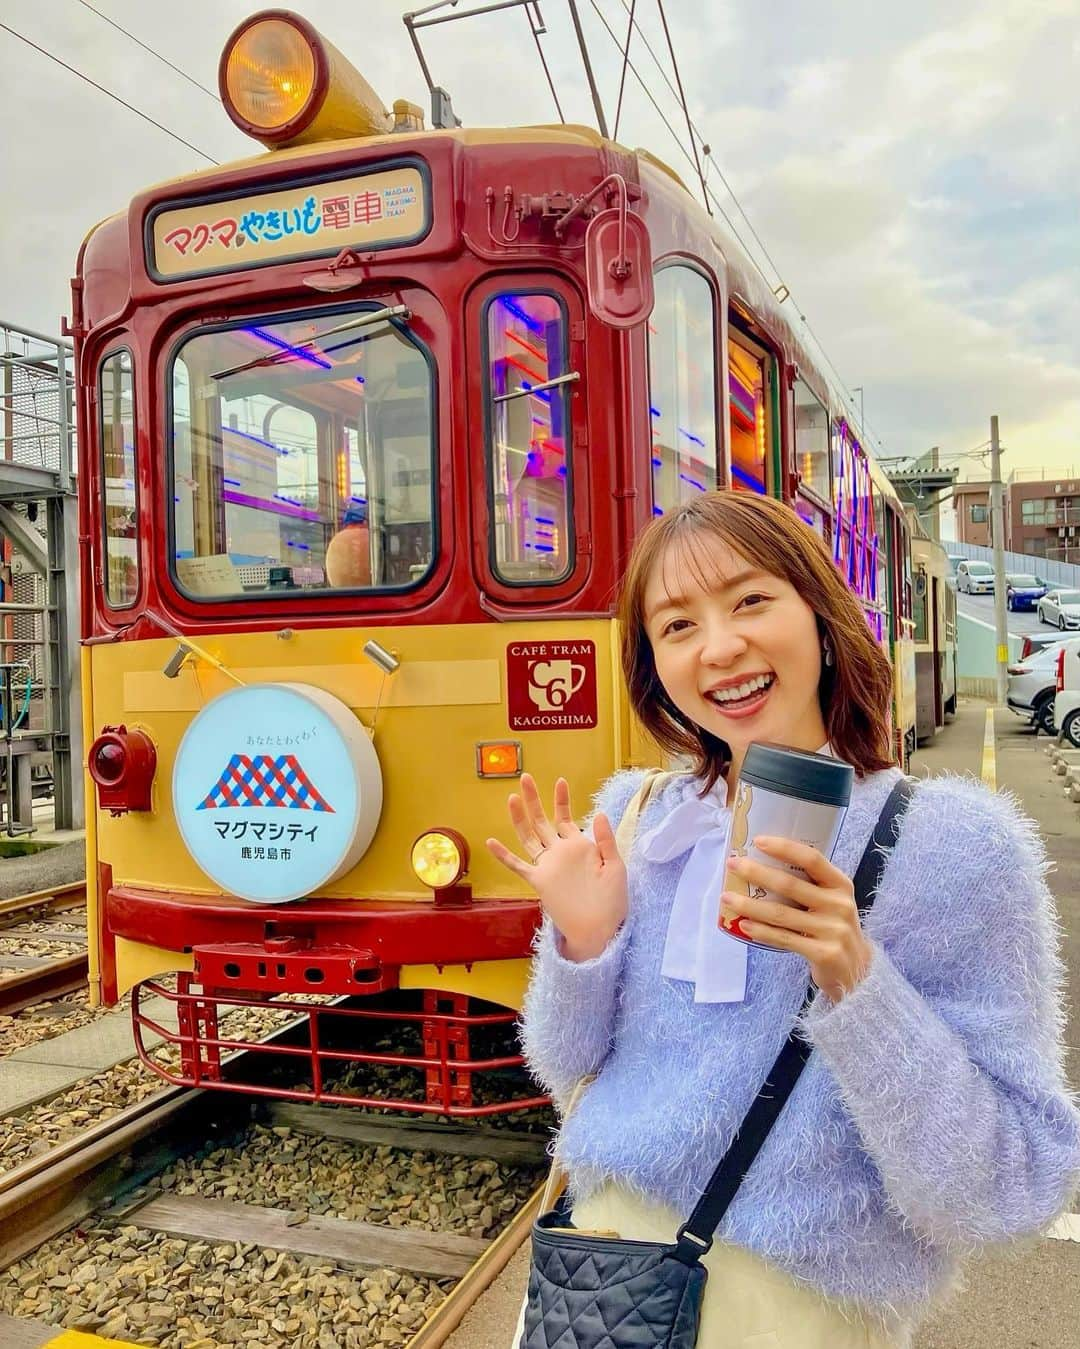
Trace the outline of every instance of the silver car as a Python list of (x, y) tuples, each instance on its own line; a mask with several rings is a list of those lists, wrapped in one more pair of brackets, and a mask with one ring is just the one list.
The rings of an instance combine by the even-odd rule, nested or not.
[(1039, 621), (1056, 626), (1061, 630), (1080, 628), (1080, 591), (1063, 589), (1050, 591), (1037, 604), (1037, 614)]
[(993, 594), (995, 575), (992, 567), (985, 562), (966, 559), (958, 564), (956, 575), (958, 592), (974, 594)]

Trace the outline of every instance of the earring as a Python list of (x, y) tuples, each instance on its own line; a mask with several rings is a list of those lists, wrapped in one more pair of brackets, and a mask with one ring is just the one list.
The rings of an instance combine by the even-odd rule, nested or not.
[(834, 654), (828, 637), (826, 636), (823, 643), (823, 658), (825, 667), (832, 667), (834, 664)]

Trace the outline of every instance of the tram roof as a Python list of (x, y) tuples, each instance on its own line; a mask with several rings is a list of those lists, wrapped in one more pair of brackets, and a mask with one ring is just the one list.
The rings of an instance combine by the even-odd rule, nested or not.
[[(308, 161), (321, 150), (370, 150), (374, 145), (399, 149), (406, 138), (411, 146), (450, 138), (464, 146), (522, 145), (583, 146), (599, 151), (608, 150), (637, 157), (649, 186), (672, 198), (679, 208), (693, 217), (699, 229), (711, 240), (719, 255), (715, 262), (727, 273), (730, 299), (795, 363), (816, 394), (855, 429), (870, 463), (874, 485), (885, 495), (899, 501), (897, 493), (877, 463), (835, 382), (825, 374), (819, 361), (788, 320), (776, 295), (735, 236), (727, 232), (694, 198), (682, 177), (669, 165), (646, 148), (626, 146), (602, 136), (595, 128), (584, 124), (541, 124), (520, 126), (432, 129), (351, 137), (270, 150), (161, 181), (148, 190), (156, 192), (183, 186), (190, 188), (235, 171)], [(122, 210), (98, 222), (86, 234), (82, 248), (103, 224), (125, 214)]]

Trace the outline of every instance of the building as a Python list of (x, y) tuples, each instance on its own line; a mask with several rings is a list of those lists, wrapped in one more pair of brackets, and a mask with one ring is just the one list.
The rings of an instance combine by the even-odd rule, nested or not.
[[(953, 484), (952, 493), (956, 519), (957, 540), (964, 543), (986, 547), (993, 546), (990, 525), (990, 483), (986, 481), (966, 481)], [(1008, 525), (1006, 524), (1006, 549), (1011, 546), (1008, 542)]]
[(1070, 563), (1080, 563), (1080, 476), (1071, 470), (1068, 474), (1043, 470), (1017, 470), (1010, 476), (1005, 495), (1005, 521), (1006, 547), (1012, 551)]

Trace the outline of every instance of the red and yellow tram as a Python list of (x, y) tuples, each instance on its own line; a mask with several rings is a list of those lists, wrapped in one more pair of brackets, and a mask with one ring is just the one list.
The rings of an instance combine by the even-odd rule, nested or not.
[(242, 1089), (223, 1067), (222, 1011), (287, 995), (309, 1020), (290, 1051), (310, 1056), (310, 1082), (292, 1094), (338, 1100), (329, 1069), (354, 1053), (348, 1017), (411, 1015), (423, 1045), (407, 1062), (427, 1075), (427, 1109), (469, 1114), (506, 1106), (473, 1100), (476, 1028), (519, 1007), (538, 910), (485, 852), (483, 838), (504, 828), (506, 790), (525, 767), (543, 782), (564, 774), (580, 802), (616, 767), (657, 761), (629, 713), (621, 685), (613, 607), (623, 561), (638, 530), (694, 493), (724, 486), (783, 497), (828, 541), (897, 670), (897, 756), (915, 736), (909, 548), (903, 513), (833, 389), (745, 258), (660, 161), (577, 126), (424, 130), (418, 110), (401, 102), (387, 115), (367, 84), (302, 19), (273, 10), (240, 26), (221, 59), (222, 94), (234, 120), (271, 147), (265, 154), (151, 188), (86, 238), (72, 291), (79, 394), (84, 698), (93, 809), (88, 825), (92, 993), (106, 1004), (133, 990), (137, 1038), (145, 1033), (147, 988), (177, 1002), (182, 1067), (173, 1080)]

